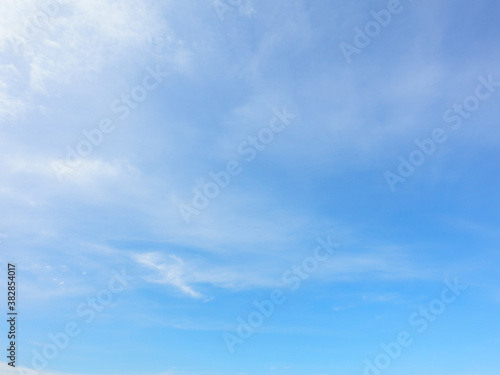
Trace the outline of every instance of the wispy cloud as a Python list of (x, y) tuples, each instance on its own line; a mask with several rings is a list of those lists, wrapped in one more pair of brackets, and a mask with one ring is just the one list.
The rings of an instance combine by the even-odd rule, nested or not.
[[(395, 194), (388, 193), (382, 174), (399, 154), (442, 122), (443, 112), (472, 93), (478, 76), (498, 71), (498, 3), (491, 0), (452, 3), (429, 0), (405, 2), (405, 11), (392, 19), (390, 26), (348, 65), (338, 48), (339, 41), (353, 39), (353, 28), (373, 20), (370, 10), (388, 6), (365, 2), (284, 0), (268, 1), (222, 1), (231, 6), (221, 23), (210, 0), (205, 2), (141, 0), (57, 0), (6, 0), (0, 18), (0, 199), (1, 262), (17, 261), (20, 272), (20, 294), (25, 314), (21, 339), (28, 349), (64, 318), (73, 319), (76, 304), (96, 295), (108, 278), (110, 269), (125, 267), (135, 277), (128, 292), (57, 360), (58, 369), (104, 373), (115, 365), (131, 373), (179, 373), (191, 362), (190, 374), (211, 374), (260, 373), (271, 367), (269, 352), (314, 374), (332, 372), (357, 373), (348, 364), (355, 352), (370, 351), (368, 343), (393, 330), (398, 311), (419, 303), (444, 275), (465, 278), (475, 292), (473, 303), (465, 298), (436, 335), (458, 338), (437, 355), (461, 367), (469, 356), (448, 357), (448, 353), (470, 352), (466, 346), (497, 335), (493, 307), (498, 302), (497, 274), (498, 206), (498, 154), (497, 97), (485, 103), (458, 133)], [(342, 246), (308, 278), (309, 282), (265, 325), (266, 338), (256, 337), (232, 364), (211, 339), (216, 331), (282, 286), (282, 274), (311, 255), (315, 238), (330, 232)], [(237, 146), (269, 124), (272, 106), (284, 107), (301, 116), (267, 146), (223, 194), (219, 194), (189, 226), (180, 216), (176, 202), (192, 199), (194, 189), (238, 154)], [(133, 92), (139, 96), (129, 107), (134, 109), (61, 183), (50, 166), (64, 155), (66, 145), (78, 146), (84, 132), (96, 128), (103, 117), (117, 118), (110, 105), (115, 99), (126, 102)], [(167, 78), (144, 102), (136, 88), (143, 80), (145, 67), (159, 65)], [(32, 28), (33, 17), (48, 4), (54, 5), (45, 25)], [(485, 350), (472, 362), (496, 366), (493, 355)], [(430, 373), (408, 357), (403, 365), (417, 373)], [(259, 364), (254, 360), (261, 352), (266, 354)], [(479, 330), (458, 329), (476, 324)]]
[(200, 293), (195, 291), (189, 286), (187, 284), (185, 280), (185, 268), (184, 263), (177, 255), (171, 255), (163, 256), (158, 253), (147, 253), (143, 254), (137, 254), (133, 256), (134, 260), (140, 264), (157, 271), (157, 275), (145, 279), (154, 283), (171, 285), (177, 288), (184, 293), (192, 297), (199, 298), (203, 296)]
[[(5, 58), (0, 67), (0, 95), (1, 101), (0, 114), (3, 121), (20, 116), (26, 107), (35, 108), (34, 96), (38, 94), (49, 95), (47, 82), (52, 86), (59, 84), (68, 84), (75, 78), (98, 72), (104, 68), (117, 62), (125, 54), (135, 51), (158, 48), (152, 42), (162, 40), (167, 50), (171, 36), (159, 16), (161, 10), (144, 1), (128, 0), (120, 2), (113, 0), (97, 1), (93, 0), (55, 1), (47, 3), (35, 0), (27, 0), (9, 4), (2, 12), (0, 34), (0, 52)], [(37, 25), (37, 20), (47, 19), (44, 24)], [(45, 6), (50, 3), (50, 12)]]

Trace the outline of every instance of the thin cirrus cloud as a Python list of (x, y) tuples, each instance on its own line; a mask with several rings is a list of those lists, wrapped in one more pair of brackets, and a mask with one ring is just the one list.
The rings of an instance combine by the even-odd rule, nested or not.
[[(1, 120), (15, 119), (21, 114), (26, 106), (32, 108), (36, 105), (32, 99), (36, 94), (48, 95), (48, 82), (52, 85), (60, 83), (69, 84), (75, 77), (98, 72), (104, 67), (117, 62), (122, 55), (149, 45), (154, 50), (153, 41), (168, 44), (166, 27), (159, 17), (160, 9), (151, 8), (146, 2), (130, 0), (120, 2), (112, 0), (100, 1), (89, 0), (55, 1), (48, 2), (50, 8), (44, 8), (44, 3), (34, 0), (27, 0), (8, 4), (2, 13), (0, 33), (0, 53), (7, 57), (0, 67), (0, 96), (4, 99), (0, 108)], [(34, 20), (35, 15), (45, 15), (46, 22), (38, 25)]]
[[(495, 95), (444, 145), (393, 195), (384, 185), (383, 170), (397, 167), (399, 155), (408, 156), (417, 138), (427, 137), (430, 130), (443, 125), (442, 112), (474, 92), (478, 76), (496, 73), (494, 26), (483, 44), (475, 42), (469, 21), (452, 23), (453, 12), (460, 12), (459, 22), (494, 2), (482, 1), (450, 5), (443, 1), (405, 1), (405, 10), (348, 65), (337, 44), (352, 40), (355, 27), (361, 27), (372, 17), (370, 11), (386, 6), (388, 2), (302, 1), (253, 1), (227, 12), (221, 22), (211, 1), (87, 0), (64, 1), (45, 27), (28, 37), (22, 34), (30, 16), (42, 6), (41, 0), (8, 1), (0, 18), (0, 130), (1, 208), (2, 261), (17, 260), (23, 273), (26, 318), (24, 334), (31, 342), (48, 342), (47, 332), (62, 328), (51, 307), (56, 305), (60, 318), (75, 319), (75, 308), (107, 286), (111, 270), (127, 270), (135, 279), (51, 366), (63, 372), (153, 374), (193, 362), (194, 374), (231, 373), (265, 374), (277, 357), (296, 366), (290, 373), (358, 372), (365, 356), (392, 337), (379, 334), (398, 331), (394, 318), (371, 325), (374, 316), (401, 313), (405, 319), (408, 307), (438, 297), (443, 277), (458, 278), (489, 292), (469, 305), (465, 293), (448, 320), (464, 328), (485, 320), (473, 310), (492, 311), (490, 303), (498, 304), (495, 270), (496, 226), (489, 224), (496, 215), (496, 150), (480, 147), (495, 144)], [(266, 299), (273, 288), (284, 288), (282, 274), (311, 255), (316, 239), (330, 233), (341, 246), (270, 319), (238, 355), (238, 367), (229, 360), (218, 331), (235, 330), (237, 319), (251, 313), (253, 299)], [(66, 157), (66, 146), (75, 147), (103, 117), (118, 118), (109, 106), (142, 82), (148, 66), (165, 71), (165, 80), (124, 119), (116, 122), (116, 129), (60, 182), (50, 164)], [(187, 225), (177, 205), (193, 201), (194, 192), (235, 157), (242, 163), (243, 171)], [(239, 144), (269, 124), (276, 106), (298, 116), (249, 164), (236, 152)], [(462, 331), (436, 324), (435, 334), (461, 335), (441, 357), (455, 359), (475, 340)], [(405, 355), (400, 364), (421, 374), (430, 372), (423, 364)], [(351, 352), (344, 339), (359, 337), (359, 324), (367, 325)], [(343, 340), (318, 340), (341, 328)], [(137, 350), (145, 358), (142, 364), (124, 353)], [(259, 350), (269, 355), (260, 362), (254, 359)], [(92, 362), (85, 356), (89, 347), (95, 348)], [(48, 326), (39, 326), (40, 314)], [(301, 334), (293, 327), (306, 327)]]
[(188, 295), (192, 297), (199, 298), (203, 295), (193, 289), (185, 282), (185, 270), (184, 263), (177, 255), (169, 255), (163, 256), (159, 253), (146, 253), (144, 254), (133, 255), (133, 259), (140, 264), (157, 271), (157, 274), (151, 277), (146, 278), (147, 281), (155, 283), (172, 285)]
[[(194, 261), (166, 252), (133, 253), (131, 258), (138, 264), (150, 270), (150, 274), (143, 278), (147, 282), (172, 286), (185, 295), (196, 298), (203, 297), (201, 293), (195, 290), (196, 285), (201, 285), (227, 289), (233, 291), (261, 288), (267, 289), (287, 286), (283, 284), (282, 277), (283, 273), (294, 265), (302, 263), (300, 257), (295, 256), (294, 260), (275, 259), (271, 264), (267, 258), (265, 263), (253, 261), (250, 266), (241, 266), (241, 261), (228, 264), (223, 267), (213, 263)], [(327, 280), (331, 282), (351, 283), (385, 281), (435, 280), (439, 277), (439, 273), (422, 264), (402, 250), (392, 248), (367, 251), (350, 254), (346, 251), (339, 250), (331, 259), (316, 272), (313, 278), (317, 280)], [(377, 302), (384, 302), (393, 299), (394, 295), (386, 295)], [(376, 300), (375, 296), (370, 300)]]

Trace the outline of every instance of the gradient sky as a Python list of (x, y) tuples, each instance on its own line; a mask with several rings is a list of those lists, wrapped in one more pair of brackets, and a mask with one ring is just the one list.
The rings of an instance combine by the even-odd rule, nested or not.
[[(410, 332), (414, 342), (381, 373), (389, 375), (497, 375), (500, 367), (499, 200), (500, 135), (499, 120), (500, 88), (481, 89), (490, 93), (456, 130), (442, 116), (475, 93), (482, 79), (500, 81), (500, 2), (492, 0), (446, 1), (438, 0), (400, 1), (401, 10), (348, 64), (340, 43), (354, 44), (356, 30), (374, 19), (370, 11), (386, 9), (389, 1), (281, 0), (222, 1), (217, 9), (211, 0), (61, 0), (43, 25), (27, 33), (30, 21), (48, 1), (5, 0), (0, 17), (0, 210), (0, 257), (4, 276), (7, 262), (17, 262), (19, 290), (18, 365), (31, 375), (33, 353), (50, 343), (49, 334), (63, 331), (67, 322), (76, 321), (82, 331), (38, 374), (83, 375), (362, 375), (366, 359), (373, 360), (381, 351), (380, 344), (394, 341), (402, 330)], [(253, 301), (267, 299), (276, 287), (288, 297), (259, 328), (230, 354), (222, 335), (237, 333), (238, 317), (246, 318), (255, 309)], [(192, 202), (195, 188), (201, 189), (232, 160), (237, 160), (242, 171), (198, 214), (185, 221), (179, 208)], [(468, 287), (422, 334), (409, 324), (410, 316), (440, 296), (447, 280), (457, 279)], [(312, 254), (318, 239), (330, 237), (339, 247), (294, 292), (282, 279), (283, 274)], [(390, 190), (385, 172), (397, 173), (401, 155), (407, 161), (419, 141), (429, 138), (436, 129), (443, 129), (447, 137), (410, 176)], [(60, 176), (54, 170), (85, 137), (83, 132), (98, 128), (103, 119), (111, 119), (114, 128), (74, 169)], [(114, 272), (129, 274), (128, 285), (88, 325), (77, 309), (108, 286)], [(238, 147), (261, 130), (283, 109), (296, 117), (248, 162)], [(158, 85), (129, 113), (116, 111), (117, 102), (143, 82), (152, 69), (162, 73)], [(21, 374), (8, 368), (2, 356), (0, 366), (2, 374)]]

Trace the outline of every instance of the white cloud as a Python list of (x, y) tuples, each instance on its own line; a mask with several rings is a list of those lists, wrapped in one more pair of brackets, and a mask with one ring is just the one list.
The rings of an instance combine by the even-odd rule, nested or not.
[(172, 285), (184, 293), (192, 297), (199, 298), (203, 296), (200, 293), (195, 291), (189, 286), (187, 284), (185, 280), (185, 266), (183, 261), (177, 255), (169, 255), (163, 256), (159, 253), (147, 253), (143, 254), (136, 254), (132, 257), (136, 262), (154, 270), (158, 271), (157, 275), (147, 278), (147, 280), (155, 283)]
[[(207, 284), (220, 288), (239, 290), (263, 288), (289, 287), (282, 282), (282, 274), (294, 264), (298, 265), (309, 254), (302, 254), (302, 258), (295, 256), (295, 260), (285, 260), (279, 255), (263, 257), (259, 256), (248, 258), (236, 257), (231, 261), (203, 261), (190, 259), (160, 252), (138, 253), (131, 255), (137, 263), (154, 271), (145, 277), (146, 281), (154, 283), (172, 285), (188, 295), (195, 297), (203, 296), (194, 290), (191, 286)], [(329, 282), (359, 282), (383, 280), (419, 280), (439, 278), (439, 273), (422, 265), (403, 250), (395, 248), (365, 250), (352, 255), (345, 249), (336, 253), (312, 275), (314, 279), (325, 280)], [(366, 302), (387, 302), (396, 298), (396, 294), (365, 294), (360, 297)]]
[[(30, 96), (36, 93), (47, 93), (47, 82), (70, 83), (72, 78), (98, 71), (119, 61), (125, 53), (149, 48), (154, 49), (153, 41), (163, 37), (164, 43), (168, 43), (172, 40), (160, 16), (161, 12), (147, 0), (127, 0), (123, 1), (111, 0), (80, 0), (49, 2), (52, 6), (49, 11), (43, 10), (43, 5), (47, 1), (26, 0), (15, 2), (11, 0), (0, 16), (0, 51), (6, 62), (0, 67), (0, 120), (16, 118), (29, 102)], [(12, 69), (19, 69), (21, 78), (13, 82), (11, 73)], [(35, 26), (34, 15), (43, 23)]]
[[(68, 173), (61, 173), (59, 177), (64, 181), (79, 185), (86, 186), (93, 185), (105, 178), (113, 178), (115, 179), (125, 175), (136, 176), (140, 173), (128, 160), (114, 160), (109, 162), (99, 159), (82, 158), (77, 168), (68, 170)], [(54, 168), (61, 161), (53, 161), (49, 164)], [(52, 169), (52, 173), (55, 177), (56, 172)]]

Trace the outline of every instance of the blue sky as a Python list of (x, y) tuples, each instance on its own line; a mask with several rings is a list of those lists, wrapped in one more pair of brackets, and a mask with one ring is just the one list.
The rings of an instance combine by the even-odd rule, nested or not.
[[(498, 2), (491, 0), (463, 1), (391, 1), (283, 0), (207, 1), (99, 0), (23, 1), (8, 1), (0, 20), (0, 120), (1, 264), (17, 263), (19, 326), (17, 373), (0, 358), (1, 373), (67, 375), (263, 375), (404, 374), (411, 375), (497, 375), (500, 343), (499, 227), (499, 140), (498, 113), (500, 97)], [(239, 324), (278, 289), (286, 299), (244, 339), (238, 336)], [(40, 369), (34, 368), (34, 353), (40, 353), (73, 321), (80, 331)], [(381, 345), (396, 341), (401, 332), (408, 332), (413, 342), (375, 374), (365, 364), (385, 355)], [(357, 31), (376, 26), (372, 11), (386, 16), (389, 8), (396, 9), (385, 27), (380, 27), (365, 47), (356, 46)], [(421, 333), (411, 317), (433, 304), (443, 307)], [(313, 259), (317, 263), (295, 290), (284, 275)], [(228, 182), (196, 209), (193, 199), (214, 184), (211, 172)], [(442, 300), (455, 281), (466, 286), (452, 302)], [(447, 111), (456, 116), (459, 108), (466, 113), (457, 129), (443, 117)], [(335, 247), (323, 247), (324, 261), (314, 258), (319, 241), (328, 239)], [(417, 163), (406, 176), (400, 176), (400, 158)], [(111, 297), (106, 306), (91, 307), (89, 299)], [(267, 135), (273, 140), (251, 147), (251, 139)], [(358, 49), (346, 60), (342, 43)], [(230, 351), (225, 337), (239, 338)], [(239, 147), (255, 150), (252, 161)], [(427, 152), (416, 144), (431, 139)], [(387, 179), (388, 172), (400, 179), (392, 185)], [(92, 146), (83, 132), (94, 133)], [(229, 162), (240, 172), (229, 174)], [(441, 141), (431, 138), (441, 130)]]

